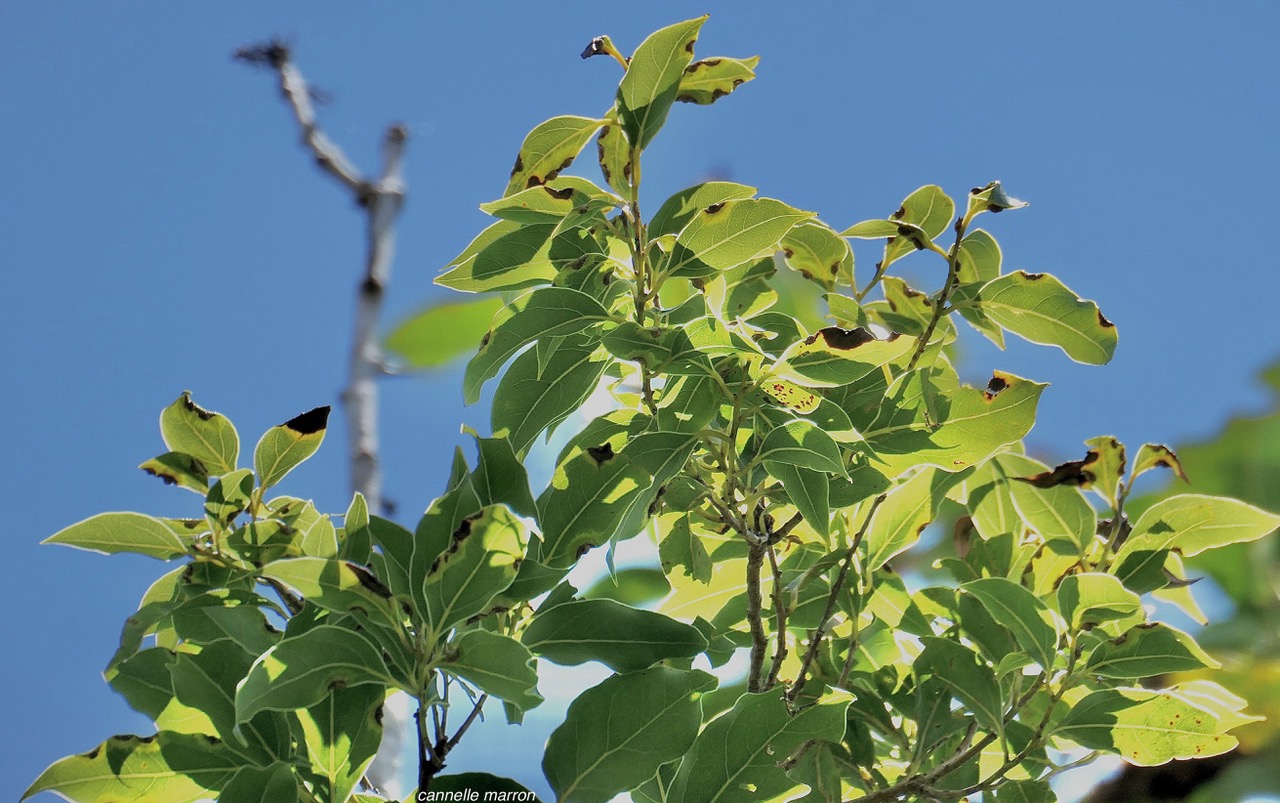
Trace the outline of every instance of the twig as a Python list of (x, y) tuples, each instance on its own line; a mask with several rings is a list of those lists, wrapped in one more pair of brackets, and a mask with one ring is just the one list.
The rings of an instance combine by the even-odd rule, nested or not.
[(783, 603), (782, 596), (782, 579), (776, 555), (772, 543), (766, 547), (772, 573), (772, 597), (775, 610), (776, 623), (775, 627), (776, 635), (776, 646), (765, 689), (769, 689), (776, 685), (782, 665), (788, 653), (786, 637), (787, 633), (787, 610)]
[(823, 614), (811, 637), (796, 678), (786, 695), (787, 703), (794, 703), (807, 682), (807, 674), (816, 656), (844, 585), (854, 556), (869, 527), (876, 510), (887, 496), (881, 493), (873, 502), (860, 528), (853, 538), (844, 558), (836, 581), (833, 585)]
[(764, 657), (767, 646), (767, 636), (764, 630), (761, 614), (761, 595), (760, 578), (765, 553), (768, 548), (767, 543), (749, 540), (749, 549), (746, 568), (746, 583), (747, 605), (746, 616), (751, 634), (752, 642), (748, 680), (748, 692), (754, 693), (765, 690), (762, 679)]
[(342, 395), (347, 417), (351, 491), (363, 493), (372, 511), (383, 510), (378, 452), (378, 395), (376, 381), (385, 368), (377, 338), (383, 292), (389, 278), (395, 240), (394, 223), (402, 207), (406, 190), (403, 174), (403, 159), (408, 130), (396, 123), (386, 130), (382, 151), (382, 172), (375, 181), (362, 176), (341, 151), (318, 127), (311, 92), (301, 72), (293, 62), (288, 46), (278, 40), (239, 49), (234, 57), (252, 65), (271, 69), (277, 74), (280, 89), (300, 129), (302, 143), (310, 151), (319, 167), (346, 188), (366, 214), (367, 255), (364, 274), (358, 286), (348, 383)]

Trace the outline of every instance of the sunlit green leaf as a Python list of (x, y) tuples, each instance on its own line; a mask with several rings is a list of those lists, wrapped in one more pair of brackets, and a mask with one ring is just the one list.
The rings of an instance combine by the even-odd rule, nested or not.
[(601, 128), (597, 141), (597, 150), (598, 162), (607, 183), (616, 191), (625, 196), (630, 196), (631, 184), (634, 178), (633, 153), (629, 142), (621, 124), (616, 121), (616, 113), (609, 122)]
[(559, 116), (540, 123), (526, 137), (520, 148), (504, 195), (509, 196), (522, 190), (544, 184), (553, 179), (564, 169), (568, 167), (586, 144), (604, 122), (603, 120), (574, 116)]
[(497, 373), (500, 368), (521, 349), (535, 340), (573, 335), (592, 325), (608, 319), (609, 314), (597, 301), (588, 295), (568, 288), (548, 287), (534, 290), (520, 297), (499, 311), (486, 335), (481, 341), (479, 351), (468, 364), (463, 384), (465, 402), (470, 405), (478, 401), (482, 384)]
[(854, 255), (847, 242), (831, 228), (820, 221), (814, 219), (803, 221), (792, 228), (782, 239), (780, 243), (786, 264), (806, 277), (817, 282), (830, 291), (837, 283), (852, 284), (854, 276)]
[(294, 589), (307, 600), (328, 610), (343, 613), (356, 611), (387, 624), (398, 625), (398, 615), (389, 603), (393, 592), (366, 568), (351, 562), (318, 557), (304, 556), (273, 561), (262, 569), (263, 576), (273, 578)]
[(1150, 470), (1161, 467), (1170, 469), (1176, 476), (1185, 482), (1189, 482), (1177, 454), (1170, 448), (1164, 445), (1147, 443), (1140, 448), (1137, 456), (1134, 461), (1132, 476), (1135, 479), (1142, 474)]
[(214, 734), (260, 766), (289, 758), (291, 753), (289, 725), (280, 715), (270, 711), (261, 711), (237, 727), (235, 697), (237, 685), (250, 669), (255, 657), (244, 652), (239, 645), (227, 638), (203, 646), (198, 653), (180, 653), (170, 668), (175, 698), (184, 705), (205, 715), (216, 730)]
[(696, 214), (711, 206), (733, 200), (741, 200), (755, 197), (756, 188), (730, 182), (713, 181), (696, 185), (680, 191), (668, 198), (654, 214), (648, 226), (648, 231), (651, 237), (658, 237), (667, 234), (679, 234)]
[(1236, 738), (1221, 733), (1217, 719), (1208, 711), (1198, 707), (1171, 693), (1138, 689), (1109, 689), (1093, 692), (1074, 705), (1057, 729), (1057, 734), (1085, 747), (1116, 753), (1130, 763), (1140, 766), (1154, 766), (1176, 759), (1207, 757), (1227, 752), (1236, 746)]
[(224, 788), (218, 798), (219, 803), (272, 803), (279, 801), (296, 799), (299, 793), (298, 779), (287, 762), (275, 762), (267, 767), (261, 768), (250, 766), (244, 766)]
[(828, 434), (806, 419), (795, 419), (771, 430), (762, 440), (756, 458), (767, 463), (779, 463), (847, 476), (838, 445)]
[(983, 187), (971, 189), (968, 201), (970, 214), (985, 212), (998, 213), (1005, 210), (1022, 208), (1029, 205), (1025, 202), (1007, 195), (999, 181), (993, 181)]
[(780, 693), (742, 694), (731, 710), (709, 723), (697, 737), (679, 767), (669, 796), (670, 800), (685, 803), (724, 803), (768, 800), (796, 789), (798, 785), (778, 769), (777, 762), (786, 760), (804, 744), (812, 740), (838, 742), (844, 735), (847, 700), (817, 704), (791, 716)]
[(443, 366), (453, 360), (471, 353), (477, 348), (483, 335), (487, 332), (494, 316), (504, 303), (497, 296), (487, 296), (471, 301), (430, 305), (401, 322), (387, 336), (385, 343), (387, 349), (411, 368), (419, 369)]
[(821, 388), (848, 385), (867, 375), (872, 371), (909, 353), (916, 346), (916, 339), (895, 334), (880, 340), (866, 328), (844, 329), (837, 327), (826, 327), (788, 349), (771, 371), (778, 377), (805, 387)]
[(1082, 300), (1056, 278), (1048, 274), (1017, 271), (1000, 277), (984, 285), (974, 297), (974, 301), (988, 317), (1007, 330), (1031, 342), (1059, 347), (1076, 362), (1100, 365), (1109, 362), (1115, 350), (1118, 339), (1115, 326), (1104, 317), (1095, 303)]
[(381, 711), (386, 693), (376, 685), (365, 685), (331, 690), (322, 701), (297, 713), (298, 720), (310, 770), (319, 780), (316, 790), (322, 802), (337, 803), (347, 800), (373, 759), (381, 742), (383, 729)]
[(671, 275), (697, 277), (728, 269), (748, 261), (763, 253), (775, 250), (783, 237), (798, 223), (813, 217), (813, 213), (801, 211), (774, 199), (762, 198), (724, 201), (710, 205), (696, 212), (678, 236), (670, 267)]
[(218, 740), (202, 735), (179, 734), (162, 731), (154, 736), (114, 736), (87, 753), (67, 757), (54, 763), (39, 776), (23, 794), (23, 799), (42, 791), (53, 791), (78, 803), (108, 803), (125, 800), (141, 803), (192, 803), (217, 796), (218, 792), (242, 766), (243, 761)]
[(215, 476), (235, 470), (239, 449), (239, 441), (235, 428), (225, 416), (202, 408), (194, 403), (189, 392), (185, 392), (162, 412), (160, 418), (160, 430), (165, 443), (170, 450), (192, 456), (203, 464), (209, 473)]
[(889, 493), (884, 502), (875, 510), (866, 537), (869, 569), (878, 569), (891, 559), (914, 545), (927, 525), (932, 522), (949, 488), (961, 478), (957, 475), (948, 474), (933, 468), (924, 468)]
[(508, 587), (515, 578), (519, 563), (524, 556), (527, 538), (524, 526), (505, 505), (492, 505), (463, 520), (450, 537), (450, 543), (439, 554), (429, 569), (425, 578), (423, 590), (430, 622), (437, 632), (484, 611), (494, 598)]
[(766, 464), (769, 473), (781, 482), (791, 502), (803, 516), (805, 522), (820, 535), (826, 538), (829, 534), (830, 516), (830, 480), (826, 473), (784, 462), (774, 462)]
[(207, 493), (209, 476), (206, 468), (196, 457), (178, 452), (168, 452), (139, 465), (139, 469), (152, 476), (158, 477), (167, 484), (185, 488), (196, 492), (203, 496)]
[(1060, 613), (1074, 627), (1098, 625), (1109, 621), (1126, 619), (1142, 612), (1141, 601), (1137, 594), (1125, 588), (1118, 578), (1108, 574), (1092, 572), (1064, 577), (1057, 591)]
[(1114, 678), (1144, 678), (1162, 674), (1206, 668), (1216, 668), (1221, 665), (1201, 649), (1189, 635), (1162, 623), (1149, 623), (1136, 626), (1112, 640), (1104, 641), (1090, 655), (1085, 669), (1092, 674)]
[(365, 636), (355, 631), (334, 625), (322, 624), (279, 643), (258, 658), (238, 688), (235, 699), (236, 718), (241, 723), (249, 721), (261, 710), (289, 711), (309, 707), (321, 701), (333, 689), (366, 684), (384, 684), (392, 682), (378, 648)]
[(702, 720), (700, 693), (716, 686), (716, 678), (701, 671), (682, 671), (666, 667), (654, 667), (644, 671), (613, 676), (579, 695), (570, 705), (564, 722), (550, 735), (543, 758), (543, 771), (560, 802), (603, 803), (643, 782), (657, 771), (660, 765), (680, 758), (695, 740)]
[(456, 257), (445, 266), (445, 272), (435, 280), (437, 284), (465, 292), (513, 291), (551, 282), (561, 269), (580, 260), (584, 262), (592, 255), (602, 253), (601, 246), (584, 230), (572, 230), (553, 236), (555, 224), (524, 225), (510, 221), (499, 221), (483, 231)]
[(630, 59), (627, 70), (618, 88), (617, 101), (618, 117), (629, 139), (637, 150), (644, 150), (665, 122), (671, 105), (676, 98), (684, 72), (692, 60), (694, 46), (700, 29), (707, 18), (703, 16), (660, 29), (649, 36), (639, 45)]
[(491, 409), (491, 421), (494, 434), (508, 439), (518, 455), (523, 456), (542, 433), (558, 425), (584, 402), (597, 387), (608, 364), (608, 355), (598, 348), (598, 343), (589, 333), (560, 339), (550, 350), (544, 367), (540, 367), (536, 349), (530, 349), (515, 358), (499, 382)]
[(447, 671), (463, 679), (489, 694), (515, 706), (522, 711), (532, 709), (541, 703), (543, 698), (537, 691), (537, 676), (534, 657), (524, 645), (512, 638), (484, 630), (471, 630), (459, 636), (447, 646), (442, 667)]
[(759, 61), (758, 55), (744, 59), (724, 57), (714, 57), (697, 60), (687, 66), (680, 80), (676, 100), (703, 105), (709, 104), (732, 92), (739, 86), (755, 77), (755, 69)]
[(260, 486), (266, 488), (276, 484), (295, 467), (315, 453), (324, 439), (330, 410), (330, 406), (322, 406), (301, 414), (278, 426), (269, 429), (262, 437), (256, 447), (254, 459)]
[(1090, 449), (1080, 468), (1092, 476), (1092, 487), (1114, 507), (1117, 500), (1118, 486), (1123, 477), (1126, 461), (1125, 447), (1115, 437), (1101, 436), (1084, 441)]
[(103, 513), (74, 524), (45, 539), (42, 543), (55, 543), (104, 554), (131, 552), (167, 560), (186, 553), (186, 548), (172, 530), (159, 520), (137, 513)]
[(612, 538), (628, 513), (635, 498), (650, 490), (652, 475), (625, 454), (615, 454), (610, 446), (604, 445), (581, 452), (557, 468), (550, 485), (538, 500), (543, 538), (540, 544), (540, 560), (552, 567), (568, 566), (588, 549), (604, 544)]
[(671, 574), (676, 567), (683, 567), (685, 574), (704, 583), (711, 581), (712, 562), (700, 537), (693, 532), (687, 515), (679, 515), (659, 543), (659, 555), (664, 572)]
[(1064, 483), (1043, 488), (1025, 479), (1048, 471), (1048, 466), (1021, 455), (1003, 454), (993, 459), (1000, 471), (1010, 480), (1009, 490), (1016, 508), (1025, 523), (1048, 540), (1063, 538), (1071, 541), (1083, 550), (1092, 540), (1097, 530), (1097, 514), (1078, 488)]

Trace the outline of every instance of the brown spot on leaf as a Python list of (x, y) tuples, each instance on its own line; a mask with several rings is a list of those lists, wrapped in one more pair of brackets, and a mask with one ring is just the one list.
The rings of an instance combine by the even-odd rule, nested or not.
[(327, 687), (328, 691), (336, 691), (347, 687), (348, 684), (345, 678), (337, 678), (329, 683)]
[(194, 413), (202, 420), (207, 421), (215, 417), (216, 413), (202, 408), (193, 402), (189, 393), (184, 391), (182, 398), (184, 407), (190, 412)]
[(480, 348), (482, 349), (487, 346), (492, 338), (493, 332), (488, 330), (482, 338), (480, 344)]
[(390, 589), (380, 582), (376, 576), (363, 567), (355, 563), (347, 562), (347, 567), (355, 574), (357, 579), (363, 587), (375, 594), (383, 598), (388, 599), (393, 595)]
[(375, 708), (374, 715), (374, 719), (377, 725), (381, 726), (383, 722), (384, 713), (384, 709), (382, 705), (380, 705)]
[(282, 425), (300, 435), (309, 435), (324, 431), (327, 426), (327, 422), (331, 409), (329, 405), (314, 408), (291, 419)]
[(531, 174), (526, 183), (525, 189), (532, 188), (543, 184), (544, 180), (539, 177), (535, 174)]
[(897, 220), (905, 217), (906, 211), (905, 206), (901, 206), (890, 218)]
[[(857, 327), (853, 329), (845, 329), (840, 327), (833, 326), (823, 328), (805, 340), (805, 345), (813, 345), (820, 337), (828, 347), (839, 350), (851, 350), (869, 342), (873, 342), (877, 339), (870, 331), (863, 327)], [(896, 339), (897, 335), (895, 332), (888, 340)]]
[(725, 202), (719, 202), (710, 205), (704, 209), (704, 213), (708, 215), (713, 215), (720, 211), (725, 206)]
[(694, 44), (696, 40), (690, 40), (685, 46), (685, 51), (691, 54), (694, 52)]
[(511, 174), (513, 176), (523, 171), (524, 167), (523, 168), (522, 154), (518, 154), (513, 167)]
[(1003, 211), (1003, 207), (995, 204), (988, 204), (987, 209), (990, 212), (994, 214), (999, 213)]
[(1104, 328), (1114, 328), (1114, 324), (1105, 317), (1099, 309), (1097, 314), (1100, 325)]
[(1022, 271), (1023, 275), (1026, 280), (1031, 281), (1037, 281), (1045, 277), (1045, 273), (1035, 273)]
[(840, 263), (841, 262), (837, 261), (830, 266), (830, 274), (834, 275), (838, 274), (840, 267)]
[(91, 759), (95, 759), (100, 752), (102, 746), (99, 746), (94, 748), (90, 751), (81, 755), (86, 758)]
[(1030, 477), (1020, 477), (1014, 478), (1043, 489), (1064, 485), (1088, 488), (1096, 479), (1096, 474), (1083, 468), (1096, 457), (1096, 453), (1090, 452), (1083, 461), (1069, 461), (1061, 464), (1049, 471), (1040, 473)]
[(1007, 388), (1009, 384), (1007, 380), (998, 373), (995, 373), (989, 382), (984, 394), (985, 400), (990, 401), (1001, 392)]
[(594, 447), (590, 447), (585, 450), (588, 456), (598, 465), (602, 465), (612, 459), (615, 455), (611, 445), (608, 442)]
[(576, 550), (575, 557), (580, 558), (587, 554), (589, 551), (597, 546), (596, 544), (588, 543), (584, 543)]
[(559, 190), (544, 185), (544, 190), (552, 197), (559, 200), (568, 200), (573, 196), (574, 192), (573, 188), (569, 187)]

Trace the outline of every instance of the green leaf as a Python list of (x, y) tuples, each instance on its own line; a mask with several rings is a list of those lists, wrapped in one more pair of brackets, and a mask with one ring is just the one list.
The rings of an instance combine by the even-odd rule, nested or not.
[(344, 517), (344, 534), (339, 557), (358, 563), (365, 564), (369, 561), (372, 545), (372, 536), (370, 528), (370, 518), (367, 503), (363, 495), (356, 491)]
[(204, 735), (184, 734), (161, 731), (153, 736), (114, 736), (89, 752), (61, 759), (50, 766), (24, 791), (23, 800), (41, 791), (52, 791), (78, 803), (103, 803), (126, 800), (136, 803), (192, 803), (217, 796), (219, 791), (242, 766), (243, 760), (216, 739)]
[[(1191, 557), (1207, 550), (1231, 544), (1260, 539), (1280, 527), (1280, 517), (1234, 499), (1189, 494), (1170, 497), (1148, 508), (1138, 519), (1131, 534), (1117, 553), (1115, 573), (1129, 585), (1132, 578), (1158, 573), (1163, 564), (1168, 550), (1178, 549), (1184, 557)], [(1150, 588), (1134, 588), (1141, 593)]]
[(526, 548), (525, 528), (505, 505), (493, 505), (465, 518), (450, 537), (450, 543), (438, 556), (427, 572), (423, 589), (429, 620), (437, 633), (486, 610), (490, 603), (513, 582)]
[(1023, 208), (1029, 204), (1006, 194), (1000, 181), (994, 181), (980, 188), (975, 188), (970, 191), (968, 203), (970, 215), (983, 212), (998, 213), (1005, 210)]
[(1132, 477), (1133, 479), (1150, 470), (1162, 467), (1170, 469), (1179, 478), (1185, 482), (1189, 482), (1186, 474), (1176, 453), (1170, 448), (1164, 445), (1147, 443), (1140, 448), (1134, 463)]
[(661, 569), (647, 566), (632, 566), (616, 570), (613, 574), (607, 574), (581, 592), (580, 596), (587, 600), (608, 600), (634, 607), (643, 607), (659, 601), (671, 591), (670, 585)]
[[(558, 178), (554, 184), (543, 184), (530, 187), (498, 200), (480, 205), (481, 210), (496, 217), (525, 224), (548, 223), (558, 223), (572, 213), (576, 208), (584, 205), (592, 200), (588, 193), (571, 185), (566, 186)], [(610, 204), (606, 202), (600, 209), (609, 208)]]
[(172, 684), (175, 698), (184, 705), (206, 716), (220, 738), (257, 765), (266, 766), (275, 761), (289, 759), (291, 752), (289, 726), (283, 718), (273, 712), (263, 711), (237, 727), (235, 697), (237, 685), (250, 669), (255, 657), (243, 651), (239, 645), (228, 638), (202, 646), (198, 653), (179, 653), (171, 667)]
[(273, 803), (280, 801), (298, 799), (298, 779), (289, 764), (282, 762), (276, 762), (264, 768), (249, 766), (243, 767), (218, 795), (218, 803)]
[(897, 236), (901, 224), (893, 220), (872, 219), (857, 223), (840, 233), (842, 237), (862, 239), (872, 239), (891, 238)]
[(296, 636), (285, 639), (257, 658), (237, 690), (235, 700), (237, 722), (247, 722), (262, 710), (290, 711), (315, 705), (334, 689), (367, 684), (392, 684), (392, 680), (378, 648), (365, 636), (350, 629), (328, 624), (321, 624)]
[(631, 146), (621, 125), (616, 123), (616, 111), (611, 114), (612, 119), (601, 128), (597, 141), (598, 162), (606, 181), (614, 190), (626, 196), (630, 195), (634, 169)]
[(1141, 600), (1138, 595), (1125, 588), (1119, 579), (1111, 575), (1097, 572), (1072, 575), (1063, 578), (1057, 592), (1060, 612), (1073, 629), (1085, 626), (1092, 626), (1137, 615), (1142, 612)]
[(1090, 449), (1082, 463), (1081, 470), (1092, 476), (1091, 485), (1093, 490), (1100, 494), (1114, 509), (1117, 502), (1118, 487), (1125, 470), (1126, 457), (1125, 446), (1114, 437), (1100, 436), (1084, 441)]
[(313, 455), (323, 441), (331, 408), (326, 405), (301, 414), (280, 425), (268, 430), (256, 446), (254, 460), (260, 486), (265, 489), (276, 484), (295, 467)]
[(866, 536), (869, 570), (877, 569), (915, 544), (926, 526), (933, 521), (948, 489), (961, 479), (961, 475), (949, 474), (929, 467), (921, 470), (891, 491), (875, 511)]
[(873, 425), (862, 430), (880, 468), (892, 476), (921, 463), (928, 463), (949, 471), (980, 463), (1005, 446), (1019, 441), (1031, 430), (1039, 398), (1046, 385), (997, 371), (985, 390), (966, 386), (940, 392), (921, 370), (900, 377), (890, 389), (887, 403), (882, 403)]
[(680, 80), (676, 101), (707, 105), (732, 92), (739, 86), (755, 77), (755, 69), (759, 61), (758, 55), (743, 59), (724, 57), (715, 57), (697, 60), (689, 64)]
[(607, 444), (582, 451), (558, 466), (549, 487), (538, 499), (542, 537), (539, 560), (550, 567), (567, 567), (590, 548), (602, 545), (612, 538), (627, 516), (635, 499), (649, 491), (652, 484), (651, 473), (624, 454), (615, 454)]
[(925, 647), (913, 664), (913, 671), (918, 678), (932, 676), (946, 684), (957, 699), (961, 700), (982, 726), (989, 731), (1000, 733), (1003, 729), (1003, 704), (999, 687), (992, 669), (981, 662), (976, 654), (955, 641), (942, 638), (926, 637), (921, 639)]
[(649, 36), (639, 45), (629, 61), (628, 67), (618, 89), (617, 98), (618, 118), (630, 141), (637, 150), (643, 150), (663, 126), (671, 105), (676, 98), (684, 72), (692, 60), (694, 47), (699, 31), (707, 17), (703, 16), (660, 29)]
[(700, 537), (693, 533), (687, 515), (680, 515), (659, 543), (659, 556), (663, 571), (667, 574), (671, 574), (677, 566), (684, 567), (686, 575), (704, 583), (710, 582), (712, 562)]
[(653, 216), (647, 228), (650, 237), (655, 238), (668, 234), (679, 234), (696, 215), (708, 207), (729, 201), (753, 198), (757, 188), (730, 182), (714, 181), (699, 184), (676, 193), (667, 199)]
[(1005, 329), (1033, 343), (1057, 346), (1076, 362), (1099, 365), (1109, 362), (1114, 353), (1118, 339), (1115, 326), (1104, 317), (1095, 302), (1082, 300), (1056, 278), (1048, 274), (1017, 271), (997, 278), (981, 288), (973, 300), (985, 314)]
[(961, 242), (956, 259), (958, 285), (952, 293), (952, 298), (957, 310), (966, 321), (1001, 349), (1006, 346), (1002, 328), (989, 318), (979, 305), (966, 303), (974, 299), (985, 284), (1001, 275), (1002, 253), (997, 241), (986, 230), (978, 229), (967, 234)]
[[(926, 185), (911, 193), (903, 202), (899, 210), (891, 216), (892, 221), (917, 227), (930, 240), (934, 240), (950, 226), (955, 216), (955, 204), (939, 186)], [(920, 247), (913, 240), (916, 235), (904, 236), (898, 231), (886, 246), (885, 256), (882, 264), (886, 266)]]
[(209, 478), (207, 470), (199, 460), (192, 456), (178, 452), (169, 452), (140, 464), (138, 468), (152, 476), (159, 477), (165, 484), (178, 486), (194, 491), (202, 496), (207, 495)]
[[(332, 690), (322, 701), (297, 713), (298, 720), (310, 770), (321, 782), (315, 785), (319, 799), (325, 803), (340, 803), (347, 800), (376, 754), (382, 739), (382, 708), (386, 693), (377, 686), (365, 685)], [(438, 778), (433, 780), (432, 789), (436, 789)]]
[(516, 159), (504, 196), (509, 196), (519, 191), (547, 183), (571, 164), (585, 145), (605, 121), (577, 116), (557, 116), (537, 125), (525, 138)]
[(114, 674), (109, 680), (109, 685), (127, 701), (131, 708), (153, 720), (158, 719), (173, 700), (174, 695), (170, 673), (170, 669), (176, 657), (169, 649), (162, 647), (152, 647), (138, 652), (120, 663)]
[(474, 685), (483, 691), (508, 703), (523, 711), (536, 707), (544, 700), (537, 690), (537, 676), (534, 657), (524, 645), (512, 638), (483, 630), (471, 630), (456, 638), (446, 649), (442, 668)]
[(1156, 766), (1174, 759), (1202, 758), (1227, 752), (1237, 745), (1235, 737), (1221, 734), (1217, 718), (1209, 712), (1172, 693), (1137, 689), (1110, 689), (1093, 692), (1074, 705), (1055, 733), (1087, 748), (1111, 752), (1138, 766)]
[(493, 317), (503, 306), (503, 300), (496, 296), (487, 296), (471, 301), (442, 304), (433, 303), (398, 324), (385, 339), (386, 348), (411, 368), (417, 369), (440, 367), (472, 352), (488, 329)]
[(1149, 623), (1137, 625), (1113, 640), (1105, 641), (1093, 650), (1085, 667), (1089, 673), (1111, 678), (1136, 679), (1177, 672), (1220, 667), (1219, 663), (1201, 649), (1190, 635), (1162, 623)]
[(1057, 652), (1058, 632), (1052, 614), (1040, 600), (1023, 586), (1001, 577), (991, 577), (968, 582), (960, 587), (962, 592), (973, 595), (997, 622), (1010, 630), (1020, 647), (1047, 672), (1051, 672)]
[(399, 617), (390, 604), (392, 592), (369, 570), (355, 563), (327, 558), (306, 556), (273, 561), (262, 568), (262, 575), (278, 580), (296, 591), (309, 601), (325, 609), (339, 613), (356, 612), (393, 626), (399, 626)]
[(916, 339), (893, 334), (885, 339), (879, 339), (869, 330), (861, 327), (850, 330), (832, 326), (824, 328), (786, 350), (771, 370), (776, 377), (793, 382), (803, 387), (821, 388), (852, 384), (878, 368), (902, 357), (915, 348)]
[(824, 222), (813, 219), (800, 222), (783, 237), (780, 243), (786, 264), (792, 269), (830, 290), (838, 283), (852, 285), (854, 276), (854, 255), (847, 242)]
[(537, 346), (516, 357), (499, 382), (491, 408), (491, 425), (495, 435), (507, 438), (518, 455), (523, 456), (543, 432), (554, 428), (581, 406), (596, 388), (609, 363), (608, 355), (599, 349), (597, 340), (588, 333), (560, 339), (551, 347), (544, 366), (539, 365)]
[(161, 413), (160, 420), (161, 434), (166, 445), (170, 450), (192, 456), (203, 464), (211, 475), (218, 475), (235, 470), (239, 449), (239, 441), (235, 428), (226, 417), (218, 413), (201, 408), (192, 401), (190, 392), (184, 391), (181, 396)]
[(482, 505), (504, 504), (520, 515), (532, 517), (536, 514), (536, 504), (529, 489), (528, 476), (510, 441), (503, 437), (484, 438), (476, 437), (478, 460), (476, 470), (470, 477), (472, 485)]
[(42, 543), (55, 543), (104, 554), (131, 552), (167, 560), (185, 554), (186, 548), (174, 532), (160, 520), (142, 514), (124, 512), (100, 514), (72, 525), (45, 539)]
[(681, 231), (676, 240), (676, 249), (671, 258), (670, 275), (697, 277), (728, 269), (749, 261), (763, 253), (775, 250), (782, 239), (795, 225), (814, 216), (812, 212), (804, 212), (774, 199), (762, 198), (723, 201), (699, 210)]
[(478, 402), (483, 383), (495, 375), (505, 363), (521, 349), (534, 341), (576, 334), (595, 324), (609, 319), (609, 313), (591, 296), (568, 288), (548, 287), (534, 290), (520, 297), (499, 311), (485, 337), (481, 339), (479, 351), (468, 364), (463, 384), (465, 404)]
[(814, 705), (792, 716), (779, 693), (741, 695), (731, 710), (709, 723), (697, 737), (678, 770), (668, 799), (684, 803), (730, 803), (768, 800), (794, 790), (797, 785), (780, 770), (776, 763), (785, 760), (810, 740), (838, 742), (844, 737), (847, 700)]
[(829, 535), (830, 513), (830, 478), (822, 472), (789, 464), (784, 462), (773, 462), (766, 465), (769, 473), (781, 482), (791, 502), (801, 514), (805, 522), (819, 534), (825, 538)]
[(446, 265), (446, 271), (436, 279), (436, 283), (463, 292), (513, 291), (551, 282), (563, 268), (597, 254), (603, 256), (600, 244), (588, 233), (581, 230), (572, 230), (553, 235), (557, 226), (553, 224), (526, 225), (510, 221), (499, 221), (480, 233), (463, 252)]
[(780, 463), (848, 477), (839, 448), (831, 436), (806, 419), (796, 419), (770, 430), (761, 443), (756, 458), (767, 463)]
[(1017, 454), (1002, 454), (993, 459), (999, 470), (1010, 480), (1009, 491), (1014, 503), (1024, 522), (1047, 540), (1067, 539), (1083, 551), (1093, 539), (1097, 531), (1097, 514), (1077, 487), (1065, 484), (1042, 487), (1026, 479), (1049, 472), (1048, 466)]
[(631, 672), (646, 668), (659, 661), (674, 658), (692, 658), (707, 648), (707, 641), (696, 628), (655, 612), (636, 609), (608, 599), (590, 599), (564, 603), (534, 617), (521, 637), (522, 642), (535, 653), (558, 664), (571, 665), (597, 660), (619, 673)]
[(702, 720), (701, 693), (716, 686), (716, 678), (699, 670), (683, 671), (666, 667), (654, 667), (645, 671), (613, 676), (579, 695), (570, 705), (565, 720), (549, 737), (541, 766), (549, 782), (561, 803), (602, 803), (638, 785), (656, 773), (661, 765), (680, 758), (695, 740)]

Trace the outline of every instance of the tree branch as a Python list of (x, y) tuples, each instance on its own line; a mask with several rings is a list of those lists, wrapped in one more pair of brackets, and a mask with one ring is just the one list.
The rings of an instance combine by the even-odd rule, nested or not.
[(349, 470), (351, 491), (363, 494), (373, 512), (383, 510), (378, 438), (378, 392), (376, 383), (384, 367), (378, 336), (383, 293), (390, 276), (395, 240), (395, 221), (402, 207), (406, 191), (402, 168), (408, 130), (400, 124), (389, 125), (383, 140), (381, 174), (375, 181), (362, 176), (341, 151), (319, 128), (311, 98), (312, 92), (283, 41), (274, 40), (236, 50), (235, 58), (252, 65), (273, 70), (277, 74), (280, 89), (300, 129), (302, 144), (310, 151), (319, 167), (346, 188), (366, 216), (366, 266), (358, 287), (347, 385), (342, 394), (348, 433)]

